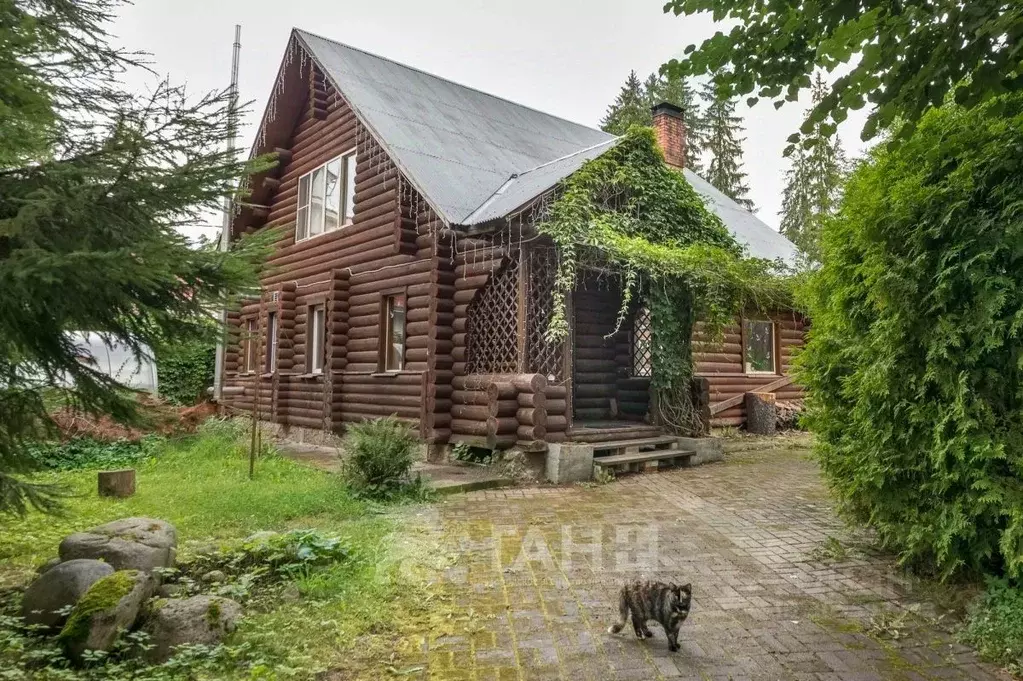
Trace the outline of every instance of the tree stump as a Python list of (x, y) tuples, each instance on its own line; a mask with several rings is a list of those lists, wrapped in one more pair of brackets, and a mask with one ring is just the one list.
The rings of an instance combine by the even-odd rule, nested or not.
[(135, 492), (136, 488), (135, 482), (136, 478), (136, 473), (135, 469), (125, 469), (113, 471), (100, 471), (98, 474), (98, 492), (100, 496), (107, 497), (124, 498), (132, 496)]
[(760, 393), (750, 392), (745, 394), (746, 425), (747, 431), (752, 434), (765, 435), (773, 435), (776, 431), (777, 416), (776, 411), (776, 395), (772, 393)]

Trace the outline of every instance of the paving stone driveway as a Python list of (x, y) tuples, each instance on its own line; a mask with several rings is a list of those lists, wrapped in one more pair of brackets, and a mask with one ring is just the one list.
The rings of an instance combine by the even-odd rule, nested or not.
[[(844, 548), (855, 540), (832, 513), (815, 464), (799, 449), (733, 454), (726, 463), (629, 477), (602, 487), (517, 489), (471, 493), (438, 503), (431, 532), (453, 561), (439, 578), (459, 616), (430, 634), (418, 661), (428, 679), (497, 679), (772, 679), (841, 680), (1002, 679), (931, 622), (929, 604), (915, 602), (906, 592), (905, 580), (890, 572), (886, 561), (867, 550), (841, 548), (827, 538), (838, 538)], [(681, 652), (670, 654), (660, 628), (649, 642), (605, 633), (614, 616), (618, 585), (632, 577), (693, 582), (695, 602), (691, 619), (682, 626)]]

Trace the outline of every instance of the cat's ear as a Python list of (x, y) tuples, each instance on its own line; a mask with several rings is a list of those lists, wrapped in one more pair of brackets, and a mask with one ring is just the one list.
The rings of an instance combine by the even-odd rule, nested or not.
[(691, 583), (688, 583), (678, 588), (680, 592), (685, 594), (691, 596), (692, 590)]

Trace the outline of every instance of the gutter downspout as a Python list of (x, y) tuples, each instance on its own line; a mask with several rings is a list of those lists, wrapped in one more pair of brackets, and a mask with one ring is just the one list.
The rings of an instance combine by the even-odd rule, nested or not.
[[(229, 132), (227, 142), (229, 157), (233, 162), (237, 135), (238, 81), (241, 40), (241, 25), (236, 25), (232, 59), (229, 107)], [(220, 333), (216, 348), (213, 398), (218, 404), (222, 398), (226, 351), (225, 341), (227, 322), (227, 308), (222, 308), (219, 313)], [(234, 204), (232, 196), (228, 195), (223, 199), (223, 219), (219, 247), (221, 252), (228, 252), (230, 248)]]

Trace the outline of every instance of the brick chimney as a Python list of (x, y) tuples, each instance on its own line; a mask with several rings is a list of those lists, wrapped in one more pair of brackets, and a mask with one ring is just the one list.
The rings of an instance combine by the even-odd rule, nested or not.
[(679, 169), (683, 169), (687, 139), (687, 133), (681, 108), (667, 102), (663, 102), (652, 107), (653, 125), (658, 142), (664, 154), (666, 163), (670, 166)]

